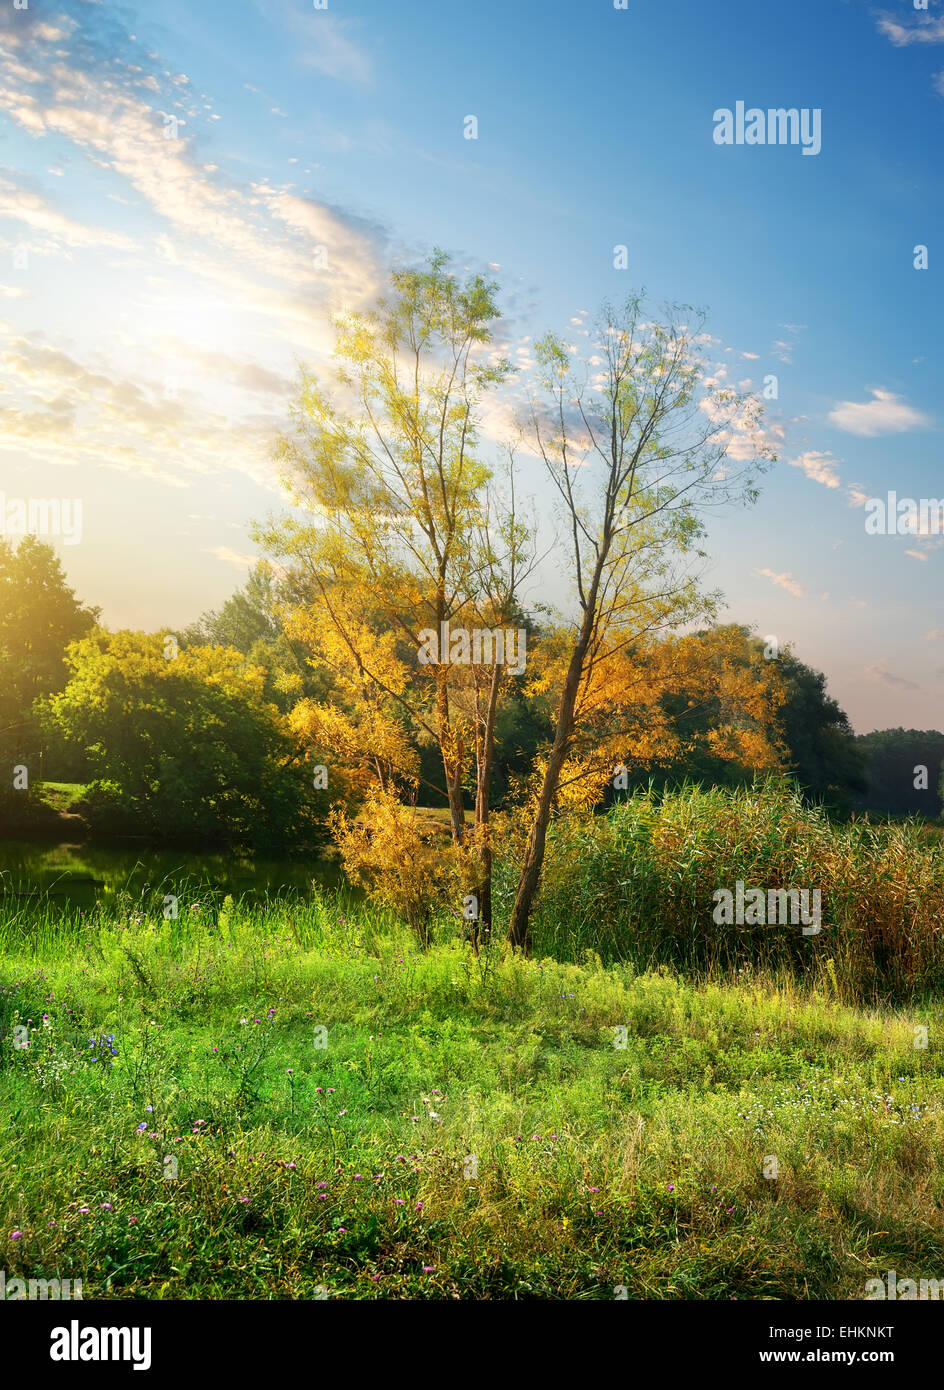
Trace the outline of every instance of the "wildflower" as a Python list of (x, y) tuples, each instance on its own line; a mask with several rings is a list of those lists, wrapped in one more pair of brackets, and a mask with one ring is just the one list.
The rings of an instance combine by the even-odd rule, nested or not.
[(420, 1211), (423, 1209), (424, 1203), (421, 1201), (416, 1201), (416, 1210)]
[(432, 1272), (436, 1270), (436, 1266), (428, 1265), (423, 1265), (423, 1272)]
[(347, 1233), (347, 1228), (343, 1227), (339, 1227), (338, 1230), (338, 1234), (343, 1234)]
[(23, 1232), (18, 1230), (11, 1232), (10, 1239), (15, 1240), (23, 1237)]
[(99, 1207), (102, 1209), (112, 1210), (113, 1208), (112, 1204), (107, 1202), (102, 1202)]
[(347, 1114), (349, 1110), (345, 1109), (342, 1109), (339, 1113), (338, 1111), (339, 1117)]
[(141, 1131), (146, 1130), (146, 1122), (142, 1122), (137, 1128), (136, 1132), (140, 1133)]
[(78, 1214), (89, 1214), (90, 1210), (88, 1206), (80, 1206), (78, 1209)]
[(675, 1190), (675, 1185), (671, 1183), (666, 1186), (669, 1193)]

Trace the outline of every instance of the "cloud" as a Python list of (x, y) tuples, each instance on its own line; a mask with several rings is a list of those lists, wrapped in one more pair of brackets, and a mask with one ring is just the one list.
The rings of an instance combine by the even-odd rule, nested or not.
[[(323, 200), (246, 178), (227, 150), (207, 147), (209, 97), (196, 95), (185, 77), (135, 41), (113, 7), (62, 1), (77, 17), (40, 25), (32, 12), (0, 18), (0, 117), (36, 142), (38, 167), (81, 153), (69, 172), (87, 169), (90, 179), (55, 183), (57, 191), (94, 194), (69, 207), (0, 166), (0, 216), (22, 225), (12, 233), (39, 255), (83, 253), (82, 288), (93, 283), (101, 317), (62, 322), (71, 337), (53, 341), (0, 326), (1, 450), (64, 466), (120, 468), (177, 488), (190, 486), (188, 475), (239, 471), (266, 488), (277, 488), (271, 445), (283, 426), (292, 360), (326, 360), (333, 345), (332, 313), (367, 307), (386, 277), (387, 239), (384, 229)], [(286, 4), (281, 7), (327, 52), (331, 44), (361, 81), (367, 76), (340, 24), (315, 10), (305, 17)], [(134, 239), (113, 227), (91, 225), (75, 207), (105, 206), (105, 199), (134, 208)], [(28, 291), (0, 285), (0, 299), (23, 297)]]
[(868, 402), (840, 402), (829, 414), (829, 421), (846, 432), (865, 437), (872, 437), (884, 434), (899, 433), (926, 426), (930, 423), (927, 417), (903, 402), (900, 397), (882, 387), (871, 390), (872, 400)]
[(902, 690), (916, 691), (921, 688), (917, 683), (889, 672), (884, 667), (883, 663), (875, 663), (865, 669), (868, 678)]
[(929, 556), (924, 552), (908, 549), (905, 553), (909, 556), (918, 560), (927, 562)]
[(250, 555), (236, 551), (227, 546), (217, 546), (205, 551), (205, 553), (212, 554), (224, 562), (238, 568), (251, 568), (257, 564), (260, 559), (260, 555)]
[(864, 507), (871, 497), (871, 493), (866, 490), (861, 484), (855, 483), (849, 486), (847, 490), (848, 506), (856, 508), (860, 508)]
[(786, 338), (775, 340), (772, 344), (770, 350), (773, 356), (785, 364), (790, 365), (793, 361), (793, 352), (800, 334), (805, 329), (805, 325), (783, 324), (778, 325), (786, 331)]
[(790, 466), (801, 468), (808, 478), (829, 488), (839, 488), (840, 480), (836, 470), (838, 462), (832, 454), (809, 451), (794, 459), (788, 460)]
[[(0, 375), (16, 397), (0, 409), (0, 451), (21, 451), (34, 461), (63, 466), (110, 467), (180, 489), (191, 485), (185, 474), (212, 476), (234, 468), (268, 489), (276, 490), (276, 470), (271, 458), (272, 442), (281, 423), (279, 416), (242, 414), (235, 430), (232, 414), (209, 406), (194, 392), (183, 389), (169, 396), (165, 380), (139, 381), (114, 373), (109, 366), (88, 366), (60, 348), (21, 337), (11, 338), (0, 358)], [(229, 441), (221, 455), (220, 439)]]
[(784, 589), (796, 597), (803, 597), (805, 592), (802, 586), (794, 579), (790, 573), (777, 573), (767, 567), (754, 572), (762, 576), (768, 578), (772, 583)]
[(95, 246), (125, 249), (133, 247), (133, 240), (123, 234), (103, 228), (90, 227), (71, 218), (37, 193), (18, 186), (9, 179), (0, 177), (0, 217), (19, 222), (71, 248)]
[(944, 637), (944, 630), (940, 629), (932, 629), (926, 633), (925, 638), (926, 641), (932, 641), (939, 640)]
[(310, 6), (300, 10), (294, 0), (257, 0), (258, 8), (271, 22), (289, 30), (292, 36), (292, 48), (300, 64), (328, 77), (358, 85), (370, 82), (372, 71), (370, 56), (351, 37), (352, 23)]
[(879, 32), (889, 38), (893, 45), (901, 47), (913, 44), (931, 44), (944, 42), (944, 18), (935, 18), (931, 16), (921, 17), (914, 25), (904, 25), (887, 12), (879, 16), (877, 25)]

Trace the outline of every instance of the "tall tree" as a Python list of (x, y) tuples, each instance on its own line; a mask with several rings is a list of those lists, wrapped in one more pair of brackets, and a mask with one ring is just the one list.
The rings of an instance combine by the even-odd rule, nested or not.
[(555, 726), (525, 850), (509, 930), (511, 945), (526, 951), (530, 945), (530, 921), (539, 885), (550, 818), (573, 741), (582, 693), (604, 665), (648, 633), (674, 627), (713, 610), (713, 599), (702, 597), (685, 563), (703, 533), (701, 514), (706, 506), (736, 497), (754, 498), (753, 482), (734, 463), (739, 458), (761, 463), (769, 454), (758, 434), (761, 404), (718, 385), (703, 357), (702, 319), (688, 310), (669, 310), (663, 322), (649, 321), (639, 296), (630, 298), (621, 313), (606, 305), (597, 326), (593, 358), (578, 375), (570, 348), (552, 334), (536, 346), (546, 397), (531, 410), (531, 433), (560, 499), (569, 540), (568, 553), (578, 608)]
[[(494, 584), (498, 550), (484, 551), (479, 541), (487, 529), (487, 486), (491, 472), (478, 447), (482, 397), (505, 380), (510, 366), (490, 345), (498, 315), (496, 283), (472, 274), (462, 283), (448, 270), (447, 256), (437, 251), (425, 267), (394, 273), (391, 293), (371, 314), (341, 316), (337, 321), (334, 380), (324, 386), (305, 370), (293, 412), (294, 431), (281, 439), (278, 453), (293, 502), (316, 516), (312, 521), (291, 518), (257, 527), (257, 538), (284, 566), (301, 600), (285, 606), (285, 627), (342, 681), (348, 696), (383, 716), (388, 745), (397, 719), (438, 747), (442, 763), (454, 846), (462, 852), (467, 837), (463, 794), (470, 762), (477, 760), (476, 803), (478, 819), (487, 814), (483, 763), (492, 737), (500, 672), (476, 673), (438, 649), (440, 634), (504, 616), (509, 588)], [(430, 633), (436, 634), (436, 660), (417, 665)], [(506, 536), (506, 555), (520, 550), (516, 521)]]

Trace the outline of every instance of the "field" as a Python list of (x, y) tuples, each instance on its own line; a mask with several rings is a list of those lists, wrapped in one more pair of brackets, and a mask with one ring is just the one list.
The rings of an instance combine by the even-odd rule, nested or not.
[[(862, 1299), (868, 1277), (944, 1275), (944, 1069), (933, 1037), (944, 1003), (935, 996), (882, 1007), (843, 1003), (839, 988), (765, 968), (714, 979), (585, 958), (579, 964), (469, 952), (445, 923), (426, 953), (390, 917), (326, 894), (292, 904), (193, 903), (168, 922), (157, 907), (127, 902), (91, 919), (41, 913), (5, 922), (1, 1014), (0, 1263), (9, 1278), (82, 1278), (86, 1298), (614, 1299)], [(931, 1026), (932, 1046), (915, 1047), (915, 1024)]]

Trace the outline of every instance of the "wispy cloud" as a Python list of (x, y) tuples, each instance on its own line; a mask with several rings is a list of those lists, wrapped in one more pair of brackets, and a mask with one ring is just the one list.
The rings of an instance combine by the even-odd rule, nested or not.
[(791, 573), (778, 573), (768, 568), (755, 571), (759, 575), (769, 579), (772, 584), (782, 588), (796, 597), (804, 597), (805, 590), (799, 582), (793, 579)]
[(257, 564), (260, 559), (259, 555), (251, 555), (236, 551), (229, 547), (223, 546), (218, 546), (210, 549), (205, 552), (213, 555), (225, 563), (240, 569), (251, 568)]
[(921, 689), (917, 683), (887, 671), (882, 663), (876, 663), (866, 668), (866, 674), (869, 679), (885, 684), (900, 690), (915, 691)]
[(371, 80), (372, 66), (369, 54), (353, 37), (357, 27), (352, 21), (341, 19), (324, 9), (319, 10), (310, 5), (300, 8), (294, 0), (257, 0), (257, 6), (269, 21), (286, 29), (291, 33), (296, 59), (304, 66), (331, 78), (356, 84), (365, 84)]
[(944, 43), (944, 18), (927, 15), (916, 18), (914, 24), (905, 24), (891, 14), (883, 13), (878, 17), (877, 28), (883, 34), (896, 46), (900, 47), (916, 44), (929, 44)]

